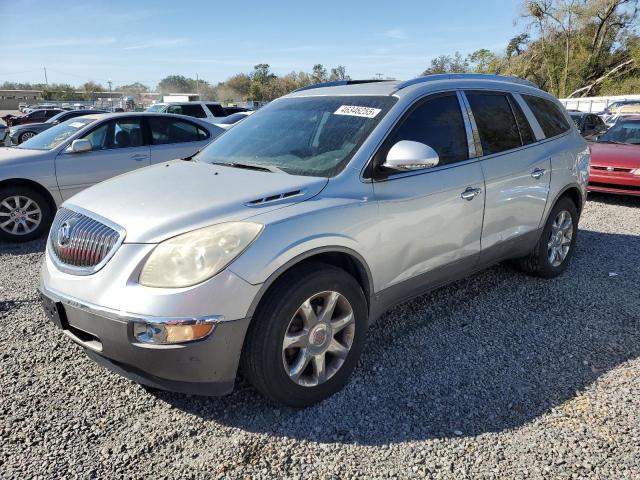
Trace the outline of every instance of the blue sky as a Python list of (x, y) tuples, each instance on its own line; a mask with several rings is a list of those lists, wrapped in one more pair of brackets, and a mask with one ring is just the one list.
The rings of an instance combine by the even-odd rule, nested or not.
[(281, 74), (296, 70), (311, 70), (313, 64), (321, 63), (328, 68), (344, 64), (351, 78), (370, 78), (377, 73), (401, 79), (414, 77), (423, 71), (433, 57), (458, 50), (467, 53), (482, 48), (502, 50), (521, 27), (513, 25), (520, 11), (520, 0), (472, 0), (379, 2), (355, 0), (310, 2), (298, 1), (179, 1), (0, 0), (0, 29), (4, 53), (0, 68), (0, 81), (44, 81), (42, 66), (47, 66), (49, 82), (66, 82), (78, 85), (90, 79), (104, 84), (110, 79), (117, 85), (139, 81), (152, 87), (167, 74), (180, 74), (213, 82), (221, 81), (237, 72), (250, 72), (256, 63), (269, 63), (275, 72)]

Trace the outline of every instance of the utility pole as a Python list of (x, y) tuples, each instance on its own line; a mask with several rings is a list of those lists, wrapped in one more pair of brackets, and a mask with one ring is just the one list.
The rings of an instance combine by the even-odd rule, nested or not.
[(110, 108), (112, 112), (113, 110), (113, 102), (111, 94), (112, 90), (112, 81), (110, 78), (107, 82), (109, 86), (109, 98)]
[(196, 74), (196, 92), (198, 96), (198, 100), (200, 100), (199, 89), (199, 77), (197, 73)]
[(45, 82), (46, 86), (48, 86), (48, 82), (47, 75), (46, 66), (44, 66), (43, 69), (44, 70)]

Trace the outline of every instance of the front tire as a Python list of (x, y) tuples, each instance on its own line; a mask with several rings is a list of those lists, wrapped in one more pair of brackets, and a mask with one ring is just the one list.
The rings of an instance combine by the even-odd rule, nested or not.
[(246, 378), (271, 401), (293, 407), (305, 407), (321, 401), (343, 388), (356, 365), (364, 345), (368, 321), (367, 306), (364, 293), (354, 278), (342, 269), (319, 263), (310, 263), (293, 269), (285, 274), (272, 286), (253, 319), (246, 338), (242, 359), (242, 370)]
[(41, 237), (48, 229), (52, 221), (52, 215), (51, 207), (42, 194), (28, 187), (16, 186), (0, 188), (0, 240), (12, 242), (26, 242)]
[(18, 144), (20, 144), (32, 138), (36, 135), (36, 133), (29, 131), (27, 131), (19, 135), (18, 140)]
[(528, 274), (545, 278), (553, 278), (563, 273), (566, 269), (574, 252), (578, 228), (578, 214), (576, 205), (569, 198), (565, 197), (559, 200), (553, 208), (550, 213), (538, 243), (529, 255), (516, 261), (516, 265), (524, 272)]

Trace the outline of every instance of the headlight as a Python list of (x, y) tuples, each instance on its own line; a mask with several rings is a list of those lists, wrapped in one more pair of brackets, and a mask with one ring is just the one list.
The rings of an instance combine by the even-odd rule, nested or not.
[(258, 236), (263, 229), (263, 225), (247, 222), (230, 222), (200, 229), (169, 239), (156, 246), (143, 267), (139, 280), (140, 284), (151, 287), (168, 288), (178, 288), (191, 286), (202, 282), (212, 277), (225, 268), (249, 246)]
[(634, 175), (636, 176), (640, 176), (640, 168), (636, 168), (633, 172)]

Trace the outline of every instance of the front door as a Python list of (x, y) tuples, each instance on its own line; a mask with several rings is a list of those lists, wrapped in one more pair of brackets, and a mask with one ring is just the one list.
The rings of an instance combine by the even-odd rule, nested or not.
[(61, 194), (65, 200), (87, 187), (115, 176), (150, 164), (150, 154), (149, 147), (144, 140), (140, 117), (124, 117), (110, 120), (101, 123), (83, 137), (91, 142), (93, 150), (81, 153), (71, 153), (63, 151), (56, 157), (56, 175)]
[(397, 173), (389, 172), (385, 179), (377, 175), (374, 185), (375, 198), (379, 204), (380, 222), (380, 254), (376, 284), (391, 293), (391, 297), (409, 297), (425, 289), (455, 278), (474, 268), (479, 256), (484, 204), (484, 182), (481, 168), (476, 158), (470, 158), (469, 142), (460, 103), (455, 92), (433, 95), (421, 100), (413, 107), (386, 141), (374, 160), (380, 166), (389, 150), (397, 141), (406, 140), (421, 142), (433, 148), (439, 154), (439, 165), (428, 169)]
[(177, 159), (181, 159), (189, 157), (193, 155), (205, 146), (212, 140), (209, 133), (195, 123), (182, 119), (165, 116), (149, 116), (147, 119), (151, 135), (151, 164)]

